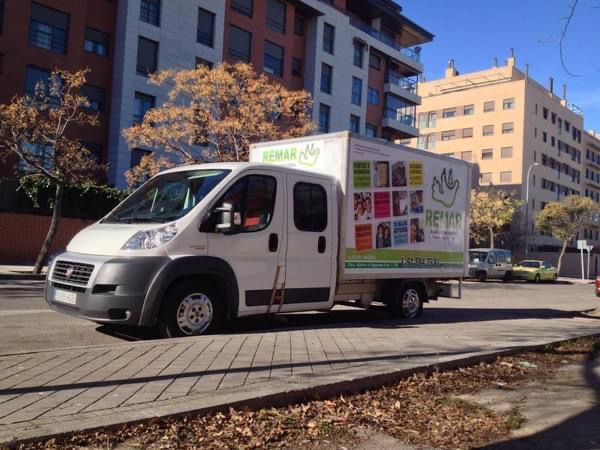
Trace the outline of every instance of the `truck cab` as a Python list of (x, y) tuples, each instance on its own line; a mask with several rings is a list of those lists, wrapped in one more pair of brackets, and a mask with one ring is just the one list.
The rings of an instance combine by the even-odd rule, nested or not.
[(208, 164), (173, 169), (154, 177), (103, 219), (76, 235), (65, 252), (54, 260), (49, 270), (46, 299), (53, 308), (98, 322), (148, 326), (158, 324), (163, 336), (199, 335), (227, 318), (266, 313), (331, 308), (333, 303), (337, 241), (336, 180), (328, 176), (303, 172), (289, 168), (248, 163), (233, 164)]

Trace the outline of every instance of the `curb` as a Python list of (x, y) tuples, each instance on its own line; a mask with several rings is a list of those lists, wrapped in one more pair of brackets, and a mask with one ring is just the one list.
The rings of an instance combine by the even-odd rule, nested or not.
[[(308, 377), (292, 377), (285, 382), (286, 388), (282, 391), (279, 383), (268, 382), (255, 384), (249, 388), (229, 395), (242, 397), (228, 399), (226, 394), (224, 400), (217, 404), (204, 394), (183, 403), (179, 401), (160, 404), (135, 412), (121, 413), (121, 420), (110, 413), (106, 416), (98, 415), (96, 427), (78, 428), (77, 423), (63, 423), (60, 432), (54, 427), (30, 425), (29, 429), (20, 433), (26, 436), (0, 439), (0, 447), (5, 446), (9, 449), (14, 449), (18, 446), (76, 433), (114, 430), (124, 425), (135, 425), (158, 419), (176, 418), (191, 414), (207, 414), (227, 411), (231, 408), (244, 408), (254, 410), (271, 407), (281, 407), (296, 403), (329, 398), (361, 392), (397, 382), (416, 374), (430, 374), (437, 371), (448, 371), (485, 362), (490, 362), (501, 356), (510, 356), (525, 352), (542, 350), (547, 347), (586, 337), (600, 337), (600, 334), (591, 334), (551, 342), (482, 352), (468, 356), (385, 372), (385, 367), (350, 368), (341, 371)], [(261, 384), (265, 387), (265, 394), (256, 396)], [(366, 372), (352, 378), (351, 372)], [(407, 358), (399, 356), (395, 363)], [(322, 377), (327, 378), (324, 382), (318, 383)], [(45, 432), (39, 428), (47, 428)], [(36, 435), (36, 430), (42, 434)]]

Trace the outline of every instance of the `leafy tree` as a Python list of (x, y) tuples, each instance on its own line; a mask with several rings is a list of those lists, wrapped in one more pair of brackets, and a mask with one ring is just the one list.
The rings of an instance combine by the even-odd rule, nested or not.
[(124, 131), (124, 135), (131, 147), (140, 147), (165, 151), (160, 157), (150, 154), (143, 157), (140, 165), (127, 173), (129, 183), (134, 184), (155, 173), (163, 167), (212, 161), (247, 161), (250, 143), (307, 135), (315, 126), (311, 119), (312, 100), (309, 93), (302, 91), (291, 91), (276, 83), (263, 74), (257, 74), (251, 65), (240, 63), (233, 65), (225, 63), (213, 69), (203, 66), (190, 70), (166, 70), (150, 77), (150, 84), (169, 87), (168, 101), (161, 105), (148, 111), (142, 122)]
[(536, 218), (536, 226), (541, 232), (550, 234), (562, 243), (557, 265), (557, 272), (560, 273), (562, 259), (566, 250), (568, 243), (577, 237), (578, 233), (582, 232), (586, 229), (598, 227), (592, 220), (592, 215), (600, 212), (600, 206), (591, 199), (586, 197), (573, 195), (564, 198), (561, 202), (551, 202), (546, 205), (543, 210), (539, 212)]
[(66, 186), (93, 179), (103, 167), (99, 166), (91, 154), (72, 133), (74, 128), (82, 126), (96, 126), (98, 122), (97, 116), (88, 111), (90, 104), (87, 98), (80, 94), (81, 87), (85, 84), (87, 70), (72, 72), (55, 69), (47, 83), (40, 82), (36, 85), (35, 94), (14, 97), (9, 104), (0, 104), (0, 156), (3, 160), (18, 159), (22, 180), (43, 180), (53, 187), (54, 193), (51, 223), (34, 267), (34, 272), (39, 273), (49, 253), (59, 222), (64, 191)]
[(515, 212), (522, 202), (514, 199), (507, 193), (500, 191), (483, 191), (471, 190), (470, 227), (470, 236), (477, 244), (489, 238), (490, 247), (494, 249), (494, 237), (504, 226), (511, 223)]

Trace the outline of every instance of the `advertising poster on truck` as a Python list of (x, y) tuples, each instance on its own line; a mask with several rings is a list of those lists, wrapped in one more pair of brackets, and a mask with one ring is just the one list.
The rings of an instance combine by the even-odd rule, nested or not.
[(410, 270), (411, 273), (430, 270), (454, 272), (464, 270), (466, 218), (469, 173), (466, 165), (449, 164), (444, 159), (421, 156), (413, 151), (404, 151), (361, 140), (350, 139), (350, 164), (347, 182), (347, 197), (351, 204), (346, 213), (345, 227), (346, 241), (344, 267), (347, 274), (369, 270)]

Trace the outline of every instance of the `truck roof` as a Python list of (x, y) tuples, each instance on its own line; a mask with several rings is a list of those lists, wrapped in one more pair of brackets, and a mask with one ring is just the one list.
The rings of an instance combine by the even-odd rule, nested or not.
[(331, 181), (331, 180), (336, 181), (335, 177), (323, 174), (296, 169), (288, 166), (258, 163), (244, 162), (218, 162), (214, 163), (208, 163), (187, 165), (183, 165), (160, 172), (158, 175), (190, 170), (206, 170), (219, 169), (230, 170), (234, 172), (239, 172), (250, 169), (257, 169), (270, 171), (300, 174), (306, 174), (312, 177), (320, 178)]

